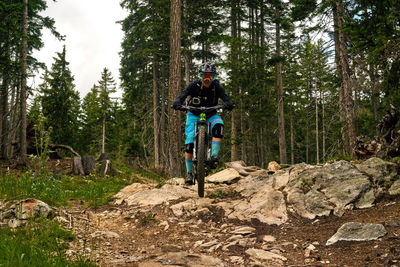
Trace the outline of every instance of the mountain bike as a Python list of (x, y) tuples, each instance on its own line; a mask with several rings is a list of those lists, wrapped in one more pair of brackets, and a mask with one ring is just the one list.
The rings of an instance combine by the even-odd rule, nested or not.
[(193, 183), (194, 185), (197, 179), (198, 189), (198, 193), (199, 197), (204, 197), (204, 189), (205, 177), (209, 170), (213, 167), (213, 163), (211, 159), (211, 147), (212, 143), (211, 141), (212, 137), (211, 130), (211, 123), (207, 122), (206, 113), (209, 112), (224, 108), (224, 105), (218, 105), (216, 106), (208, 107), (204, 107), (182, 106), (180, 110), (186, 111), (197, 112), (201, 112), (199, 116), (200, 121), (196, 122), (195, 123), (194, 147), (193, 154), (194, 172), (193, 179), (194, 179)]

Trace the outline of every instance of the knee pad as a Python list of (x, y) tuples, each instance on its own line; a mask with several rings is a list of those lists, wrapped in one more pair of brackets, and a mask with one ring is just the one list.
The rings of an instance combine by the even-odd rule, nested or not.
[(223, 138), (224, 132), (224, 125), (219, 123), (215, 125), (212, 130), (212, 136), (218, 138)]
[(185, 152), (190, 153), (188, 154), (193, 154), (194, 147), (194, 143), (188, 143), (190, 144), (186, 144), (185, 147)]

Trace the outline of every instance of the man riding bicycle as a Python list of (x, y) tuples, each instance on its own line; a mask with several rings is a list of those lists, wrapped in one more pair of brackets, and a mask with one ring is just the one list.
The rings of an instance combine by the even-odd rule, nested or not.
[[(182, 108), (182, 104), (188, 96), (190, 97), (188, 105), (196, 107), (211, 107), (217, 105), (219, 98), (223, 100), (225, 109), (232, 110), (234, 106), (234, 104), (221, 86), (218, 79), (216, 79), (217, 74), (216, 67), (210, 63), (203, 63), (199, 69), (200, 79), (196, 80), (189, 84), (179, 97), (173, 102), (173, 108), (177, 110), (186, 110)], [(188, 112), (186, 120), (185, 133), (186, 137), (185, 144), (185, 158), (187, 173), (185, 180), (186, 184), (193, 184), (193, 155), (194, 145), (195, 123), (196, 122), (200, 121), (199, 115), (201, 112), (194, 112)], [(206, 113), (207, 121), (211, 123), (212, 143), (212, 147), (211, 158), (214, 165), (218, 165), (218, 153), (220, 149), (224, 131), (224, 124), (222, 118), (214, 111)]]

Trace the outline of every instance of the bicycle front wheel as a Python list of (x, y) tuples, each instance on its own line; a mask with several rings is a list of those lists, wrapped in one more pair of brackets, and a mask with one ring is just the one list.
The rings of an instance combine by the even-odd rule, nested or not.
[(198, 189), (198, 193), (199, 197), (204, 197), (205, 168), (206, 152), (206, 129), (205, 125), (200, 125), (197, 146), (198, 144), (197, 151), (197, 175)]

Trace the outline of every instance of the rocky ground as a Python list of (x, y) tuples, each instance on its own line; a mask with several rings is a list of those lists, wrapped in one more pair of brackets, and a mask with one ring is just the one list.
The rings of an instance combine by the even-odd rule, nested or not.
[[(58, 210), (58, 219), (75, 232), (78, 238), (72, 244), (68, 253), (72, 256), (82, 254), (104, 266), (400, 266), (400, 198), (397, 191), (398, 166), (376, 160), (374, 164), (359, 166), (343, 162), (320, 167), (302, 165), (288, 170), (276, 171), (261, 170), (257, 168), (234, 165), (222, 173), (208, 179), (210, 183), (206, 184), (206, 198), (198, 198), (196, 186), (184, 186), (181, 179), (174, 179), (159, 189), (150, 184), (134, 184), (117, 193), (114, 204), (96, 209), (85, 209), (83, 203), (77, 203), (71, 207)], [(376, 237), (368, 237), (369, 241), (339, 241), (327, 246), (327, 242), (347, 222), (379, 225), (383, 232), (375, 231)], [(363, 237), (364, 233), (356, 228), (353, 237)], [(337, 188), (333, 190), (333, 180), (338, 181)]]

